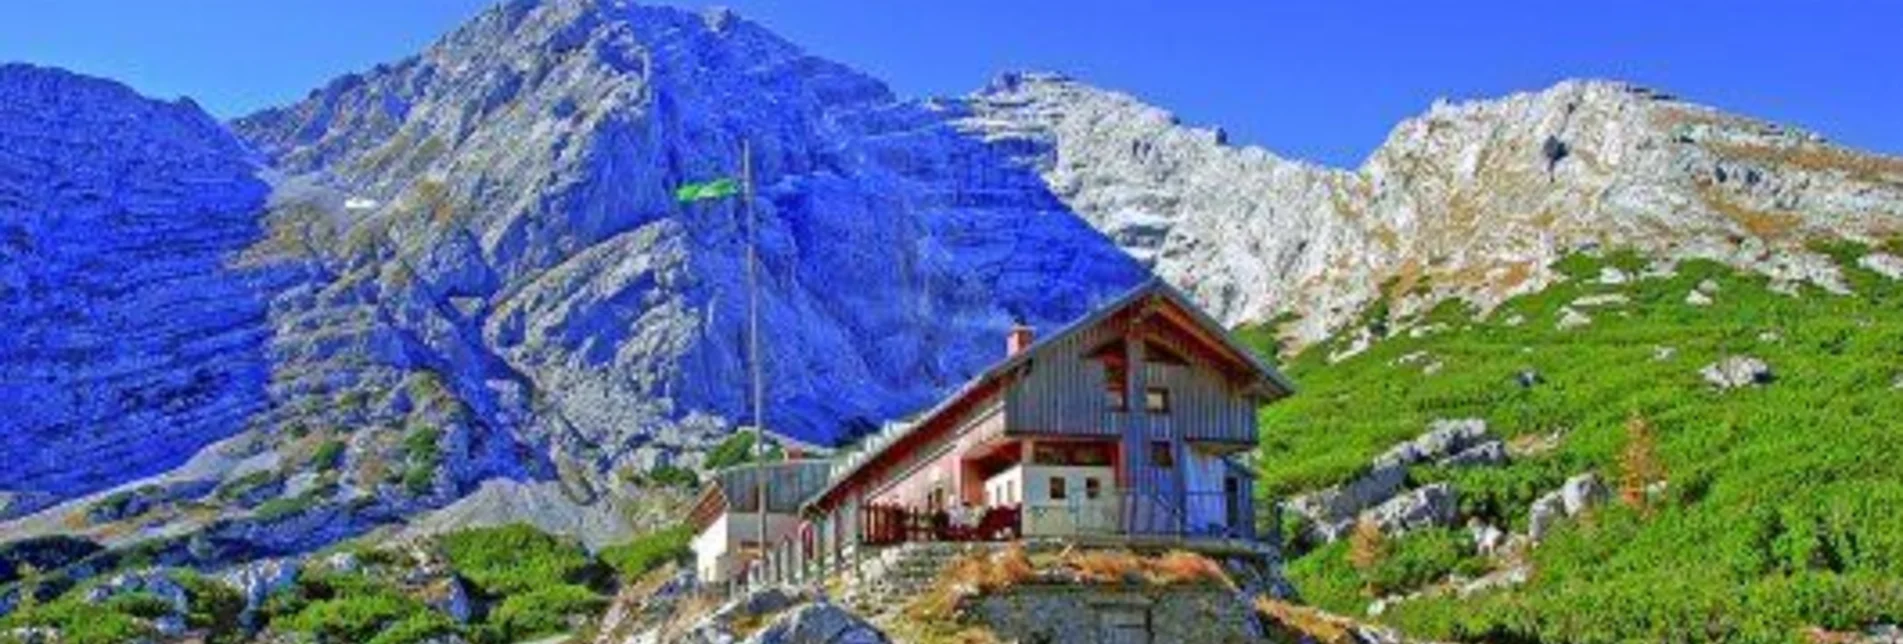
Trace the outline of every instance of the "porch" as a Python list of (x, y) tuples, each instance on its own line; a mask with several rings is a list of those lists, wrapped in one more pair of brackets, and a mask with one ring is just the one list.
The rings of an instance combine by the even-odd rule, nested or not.
[(1100, 495), (1083, 499), (1033, 502), (943, 510), (894, 504), (870, 504), (859, 509), (858, 543), (875, 546), (908, 543), (954, 542), (992, 542), (1047, 538), (1117, 542), (1178, 543), (1191, 540), (1256, 541), (1253, 518), (1245, 516), (1236, 494), (1227, 492), (1196, 492), (1179, 495), (1181, 505), (1150, 494), (1123, 492), (1110, 496)]

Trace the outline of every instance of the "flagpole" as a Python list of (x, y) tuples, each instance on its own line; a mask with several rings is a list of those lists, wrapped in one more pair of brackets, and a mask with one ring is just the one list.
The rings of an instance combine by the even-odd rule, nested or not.
[(746, 221), (747, 251), (746, 255), (749, 302), (749, 366), (755, 438), (754, 444), (756, 472), (760, 479), (756, 487), (758, 505), (757, 542), (764, 574), (764, 565), (768, 548), (766, 533), (769, 474), (765, 462), (765, 439), (758, 324), (758, 280), (756, 238), (756, 223), (753, 207), (753, 182), (749, 139), (742, 138), (742, 163), (743, 205)]

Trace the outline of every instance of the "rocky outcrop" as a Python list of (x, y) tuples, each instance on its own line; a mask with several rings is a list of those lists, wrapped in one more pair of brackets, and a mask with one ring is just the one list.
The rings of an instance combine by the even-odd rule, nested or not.
[(1487, 466), (1504, 464), (1508, 458), (1505, 444), (1491, 435), (1483, 419), (1438, 419), (1429, 423), (1429, 430), (1416, 438), (1397, 444), (1374, 458), (1369, 471), (1343, 484), (1291, 498), (1284, 506), (1305, 521), (1307, 538), (1327, 543), (1347, 535), (1359, 520), (1369, 519), (1385, 533), (1401, 533), (1425, 527), (1451, 525), (1457, 514), (1457, 492), (1448, 484), (1438, 483), (1407, 491), (1408, 467), (1421, 464), (1449, 467)]
[(1472, 449), (1487, 452), (1498, 450), (1504, 455), (1503, 445), (1489, 433), (1485, 419), (1438, 419), (1429, 423), (1428, 431), (1415, 439), (1398, 444), (1374, 459), (1375, 467), (1404, 466), (1425, 462), (1443, 464), (1452, 459), (1467, 461), (1483, 460), (1485, 456), (1478, 452), (1473, 455), (1467, 455)]
[(0, 418), (6, 418), (0, 440), (0, 493), (10, 497), (0, 518), (22, 515), (51, 503), (179, 466), (201, 446), (241, 430), (247, 418), (266, 405), (265, 290), (275, 276), (232, 267), (233, 257), (256, 239), (268, 189), (239, 141), (190, 101), (151, 101), (116, 83), (43, 68), (9, 63), (0, 67), (0, 329)]
[(1369, 472), (1346, 483), (1292, 498), (1287, 503), (1287, 508), (1308, 521), (1310, 535), (1321, 541), (1333, 541), (1347, 534), (1361, 512), (1391, 499), (1405, 487), (1406, 469), (1400, 466), (1374, 467)]

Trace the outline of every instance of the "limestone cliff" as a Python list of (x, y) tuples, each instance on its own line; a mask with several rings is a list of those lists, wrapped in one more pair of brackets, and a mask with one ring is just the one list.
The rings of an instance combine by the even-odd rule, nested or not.
[(1303, 342), (1340, 330), (1358, 311), (1381, 296), (1408, 310), (1457, 296), (1486, 307), (1514, 294), (1540, 289), (1557, 277), (1547, 265), (1567, 251), (1590, 245), (1632, 247), (1658, 258), (1708, 257), (1784, 279), (1836, 288), (1840, 278), (1825, 257), (1805, 250), (1806, 241), (1835, 238), (1870, 241), (1903, 231), (1903, 161), (1836, 146), (1809, 132), (1732, 115), (1632, 85), (1603, 81), (1568, 81), (1544, 90), (1493, 100), (1437, 104), (1424, 115), (1401, 123), (1360, 168), (1350, 171), (1289, 160), (1262, 149), (1228, 145), (1221, 130), (1183, 126), (1172, 114), (1129, 97), (1050, 74), (1009, 74), (963, 101), (973, 114), (960, 127), (1019, 154), (1016, 160), (1041, 174), (1067, 206), (1231, 323), (1265, 322), (1287, 314), (1297, 319), (1288, 331)]
[(249, 416), (265, 406), (265, 341), (270, 334), (261, 293), (273, 276), (232, 267), (232, 258), (257, 238), (267, 188), (240, 142), (189, 101), (161, 102), (143, 98), (120, 84), (50, 69), (11, 64), (0, 67), (0, 330), (0, 483), (0, 517), (179, 465), (200, 445), (242, 430)]

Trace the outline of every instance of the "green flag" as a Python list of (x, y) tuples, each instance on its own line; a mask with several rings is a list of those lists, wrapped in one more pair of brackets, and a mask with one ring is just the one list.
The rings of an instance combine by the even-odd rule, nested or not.
[(721, 178), (705, 182), (684, 184), (677, 188), (675, 195), (678, 202), (683, 203), (690, 203), (698, 201), (716, 199), (732, 196), (739, 193), (739, 183), (731, 178)]

